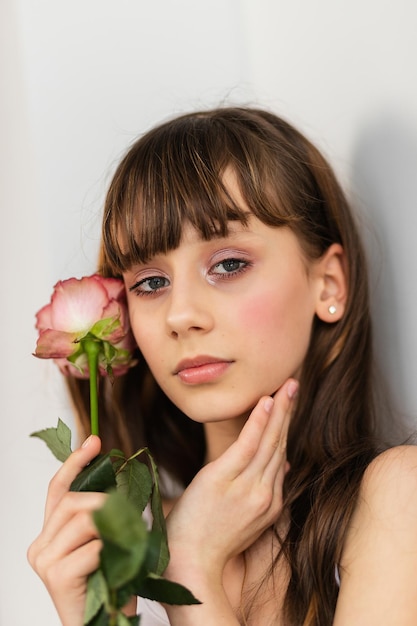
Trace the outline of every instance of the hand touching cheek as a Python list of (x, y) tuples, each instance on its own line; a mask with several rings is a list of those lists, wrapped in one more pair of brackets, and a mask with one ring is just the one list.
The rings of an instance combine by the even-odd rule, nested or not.
[(193, 573), (197, 571), (207, 580), (220, 581), (225, 565), (230, 558), (240, 553), (255, 542), (263, 532), (277, 520), (282, 508), (282, 487), (287, 468), (286, 449), (288, 428), (298, 384), (290, 378), (274, 397), (263, 397), (255, 407), (236, 441), (219, 458), (205, 466), (196, 476), (172, 510), (167, 519), (168, 533), (171, 555), (167, 575), (185, 584), (193, 584)]

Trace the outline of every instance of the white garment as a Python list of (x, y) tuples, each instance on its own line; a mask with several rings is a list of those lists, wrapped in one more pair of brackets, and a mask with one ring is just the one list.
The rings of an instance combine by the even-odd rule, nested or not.
[(141, 617), (140, 622), (140, 626), (171, 626), (166, 612), (162, 605), (157, 602), (142, 598), (138, 598), (138, 613)]

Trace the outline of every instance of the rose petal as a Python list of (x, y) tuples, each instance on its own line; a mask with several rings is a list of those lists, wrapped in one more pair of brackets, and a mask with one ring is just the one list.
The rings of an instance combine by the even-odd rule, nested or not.
[(40, 358), (65, 358), (74, 354), (79, 348), (77, 341), (77, 334), (73, 333), (68, 333), (51, 329), (48, 329), (40, 332), (34, 355)]
[(114, 347), (117, 349), (121, 349), (131, 353), (137, 348), (137, 345), (135, 340), (133, 334), (129, 332), (123, 337), (121, 341), (117, 343)]
[(36, 329), (40, 331), (45, 330), (52, 327), (51, 308), (51, 304), (49, 303), (39, 310), (36, 315), (36, 326), (35, 324)]
[(97, 320), (101, 319), (103, 310), (108, 305), (108, 295), (106, 290), (103, 285), (92, 277), (85, 277), (81, 279), (69, 279), (65, 281), (61, 281), (57, 283), (51, 301), (51, 312), (52, 328), (68, 332), (74, 332), (85, 335)]
[[(132, 367), (133, 363), (128, 363), (130, 364), (122, 365), (111, 365), (111, 372), (112, 376), (117, 377), (118, 377), (124, 374)], [(100, 375), (104, 377), (109, 376), (109, 374), (108, 369), (101, 365), (99, 367), (99, 371)]]
[(123, 309), (117, 301), (111, 300), (103, 312), (103, 319), (108, 319), (109, 321), (108, 325), (103, 327), (103, 332), (96, 336), (114, 344), (121, 340), (129, 329), (128, 325), (126, 329), (126, 316)]
[(112, 299), (122, 301), (126, 299), (125, 290), (124, 284), (122, 280), (114, 278), (107, 277), (103, 277), (99, 275), (94, 275), (94, 279), (99, 281), (106, 290), (108, 294), (110, 300)]
[(108, 375), (108, 368), (110, 365), (112, 375), (116, 377), (124, 374), (133, 366), (137, 363), (137, 360), (132, 358), (132, 354), (129, 350), (119, 349), (109, 363), (104, 359), (99, 360), (99, 371), (102, 376)]

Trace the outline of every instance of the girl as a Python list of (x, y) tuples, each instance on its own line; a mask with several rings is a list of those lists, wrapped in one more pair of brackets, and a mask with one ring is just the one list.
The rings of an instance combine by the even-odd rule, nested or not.
[[(267, 111), (241, 108), (226, 108), (182, 116), (149, 132), (133, 145), (116, 171), (105, 205), (100, 270), (104, 275), (124, 277), (131, 321), (139, 353), (138, 365), (103, 393), (101, 415), (104, 450), (116, 446), (128, 453), (148, 444), (160, 468), (166, 472), (165, 504), (171, 559), (165, 576), (186, 585), (203, 604), (165, 608), (139, 599), (142, 626), (211, 626), (244, 624), (254, 626), (413, 625), (417, 624), (417, 449), (409, 445), (382, 451), (376, 436), (371, 379), (371, 333), (365, 260), (358, 233), (346, 200), (328, 164), (311, 143), (287, 123)], [(72, 479), (100, 450), (100, 439), (91, 436), (60, 469), (49, 488), (44, 529), (29, 550), (29, 561), (47, 585), (64, 626), (81, 626), (87, 575), (98, 566), (100, 543), (89, 513), (103, 503), (104, 494), (67, 493)], [(71, 379), (70, 386), (83, 427), (88, 429), (88, 405), (85, 384)]]

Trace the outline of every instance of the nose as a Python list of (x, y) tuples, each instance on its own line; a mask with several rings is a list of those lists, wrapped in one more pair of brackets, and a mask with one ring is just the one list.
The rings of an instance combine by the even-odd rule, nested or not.
[(213, 328), (214, 320), (210, 304), (210, 299), (204, 287), (198, 287), (194, 282), (191, 287), (190, 284), (174, 285), (171, 290), (166, 317), (167, 333), (174, 338), (185, 336), (190, 333), (204, 333), (209, 331)]

